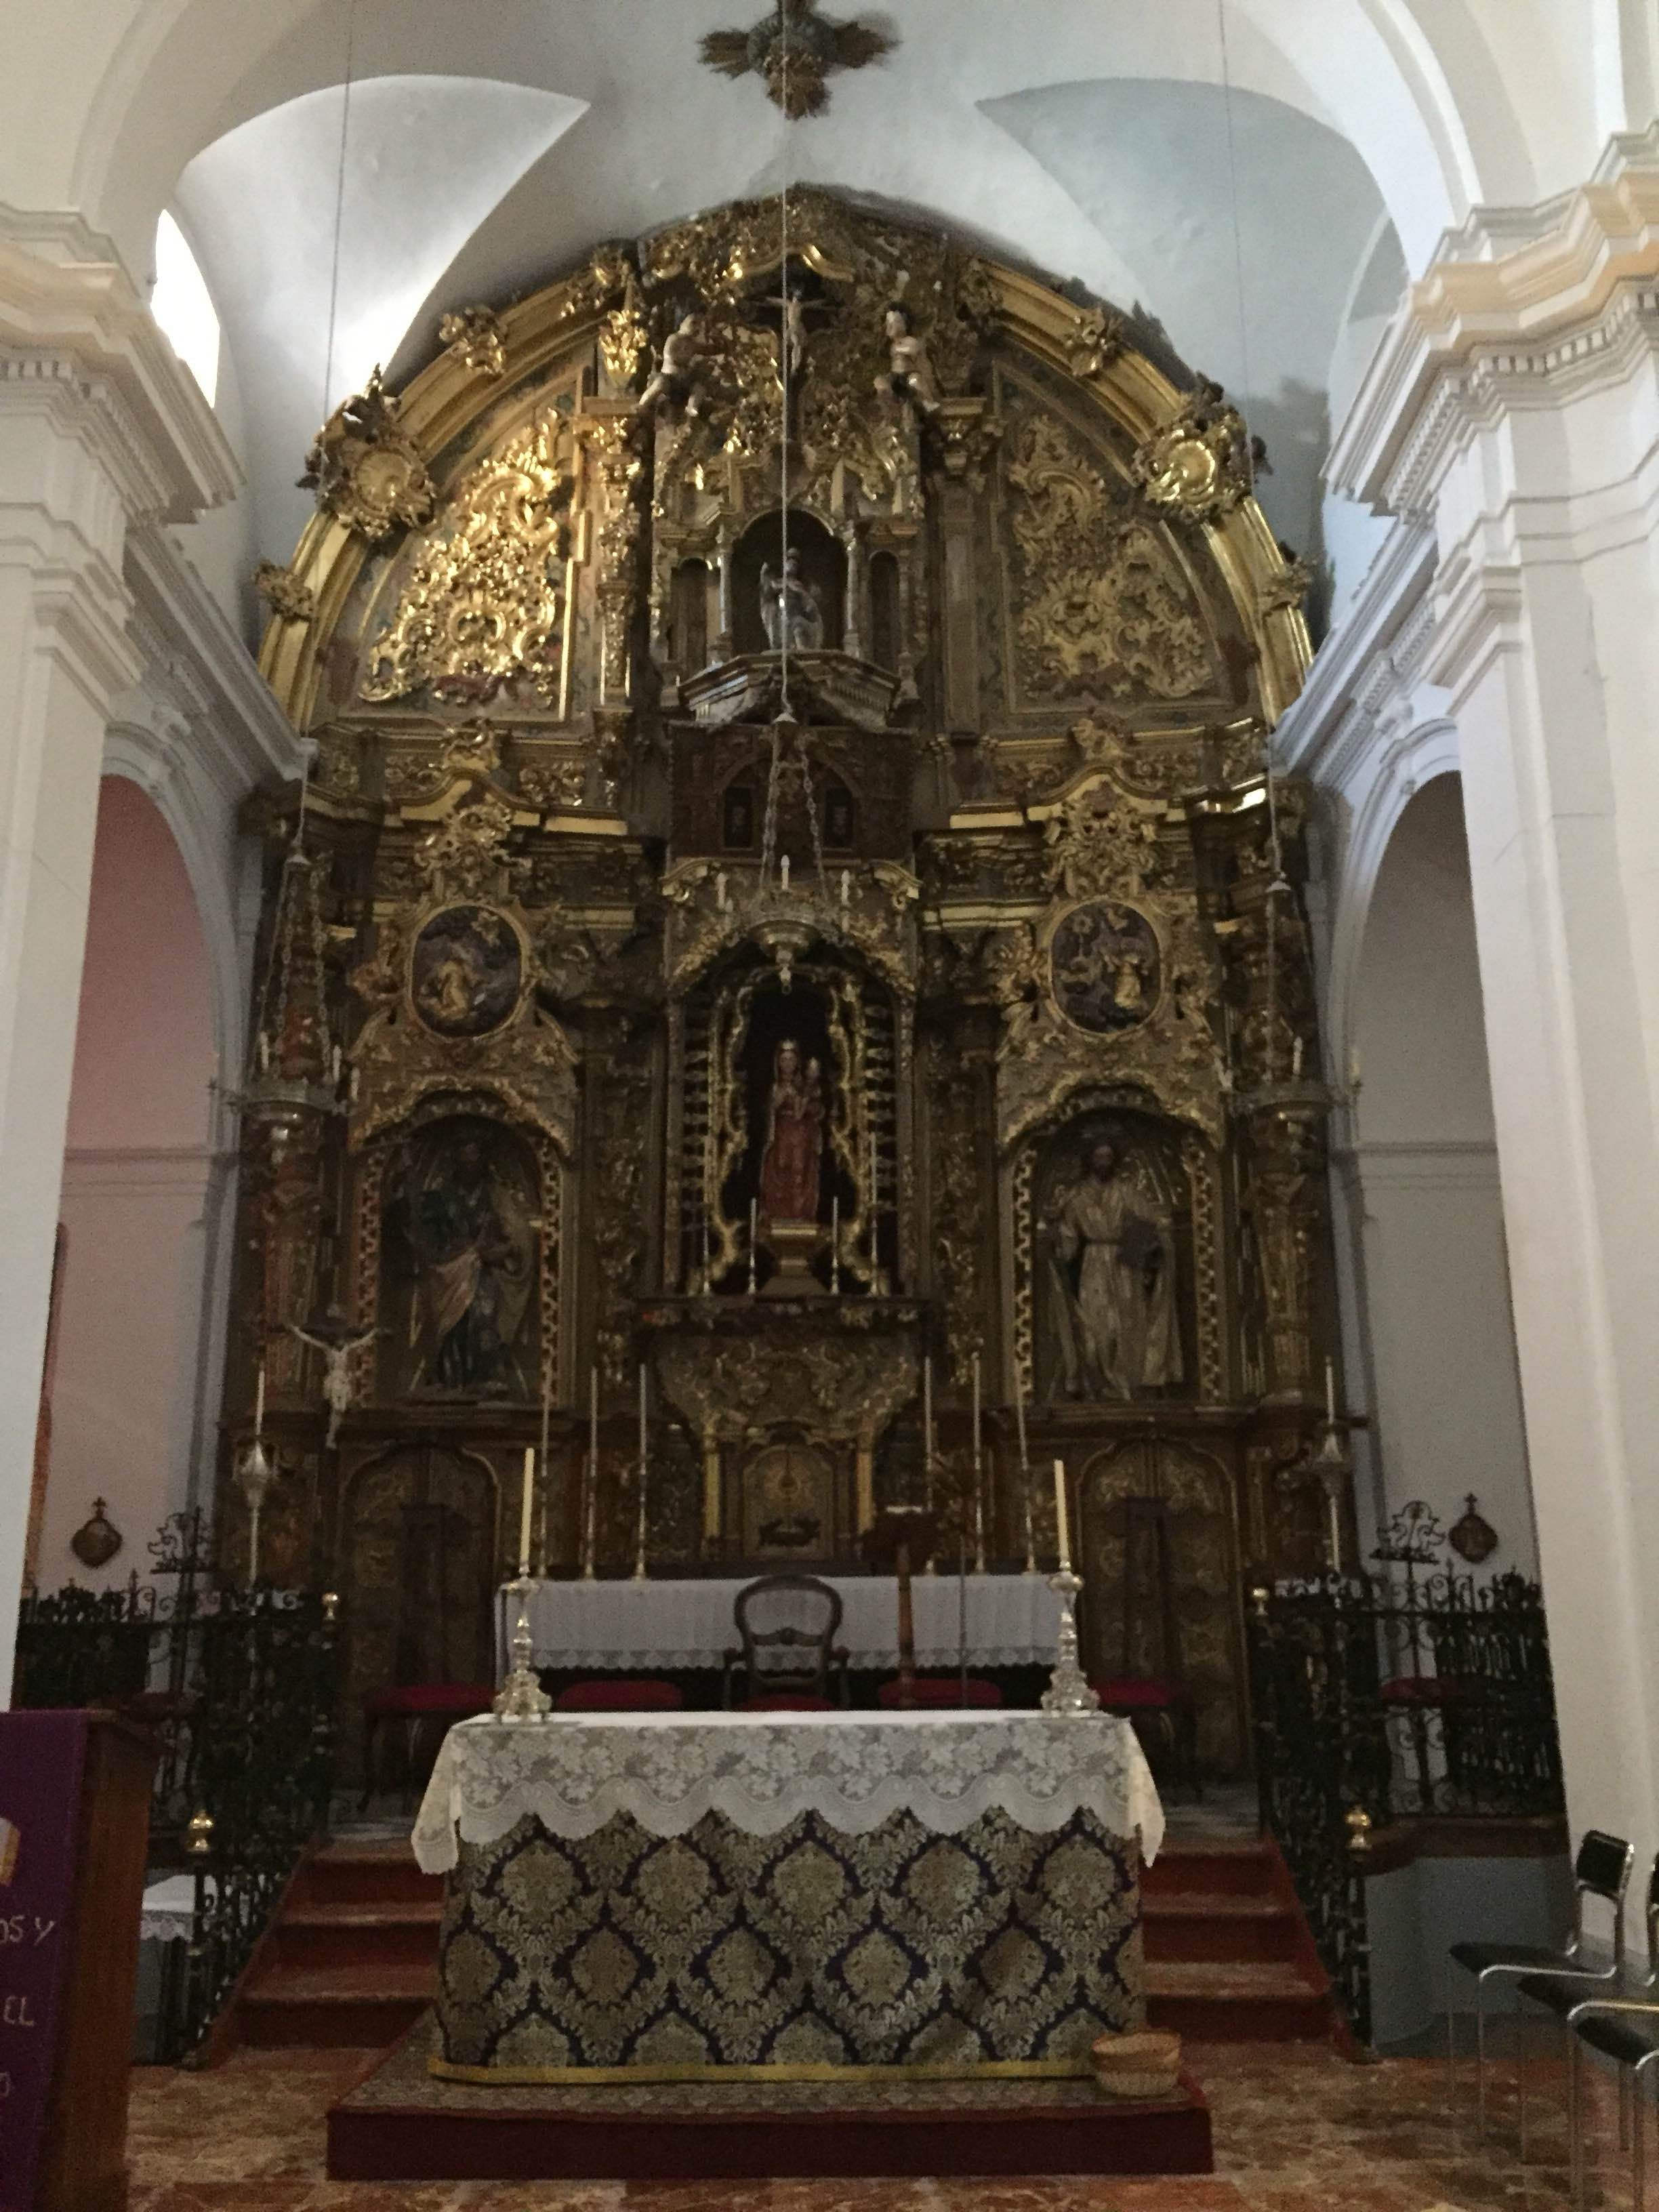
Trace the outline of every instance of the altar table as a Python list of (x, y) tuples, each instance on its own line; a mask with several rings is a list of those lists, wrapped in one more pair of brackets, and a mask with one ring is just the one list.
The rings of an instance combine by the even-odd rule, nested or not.
[[(553, 1670), (717, 1668), (738, 1641), (732, 1606), (746, 1579), (593, 1579), (538, 1581), (527, 1595), (534, 1665)], [(1053, 1663), (1057, 1601), (1042, 1575), (968, 1574), (965, 1583), (968, 1658), (979, 1667)], [(892, 1575), (823, 1576), (842, 1597), (844, 1610), (839, 1638), (854, 1669), (896, 1667), (897, 1583)], [(942, 1570), (912, 1577), (917, 1667), (925, 1670), (955, 1667), (961, 1651), (958, 1577)], [(502, 1607), (497, 1604), (498, 1674), (505, 1672)]]
[(833, 2077), (848, 2069), (907, 2077), (1085, 2073), (1093, 2038), (1145, 2024), (1138, 1865), (1160, 1846), (1163, 1809), (1133, 1730), (1115, 1717), (971, 1711), (945, 1714), (559, 1716), (541, 1723), (462, 1723), (446, 1737), (413, 1833), (419, 1864), (446, 1875), (432, 2071), (447, 2079), (496, 2084)]

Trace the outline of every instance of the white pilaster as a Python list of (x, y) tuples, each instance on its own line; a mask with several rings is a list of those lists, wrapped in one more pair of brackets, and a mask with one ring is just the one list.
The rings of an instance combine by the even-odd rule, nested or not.
[(1592, 183), (1536, 213), (1505, 210), (1474, 218), (1414, 289), (1364, 380), (1332, 458), (1332, 482), (1389, 513), (1431, 520), (1438, 554), (1423, 669), (1456, 726), (1522, 1390), (1572, 1822), (1628, 1833), (1648, 1855), (1659, 1844), (1659, 1622), (1651, 1565), (1659, 1556), (1659, 757), (1652, 703), (1659, 693), (1659, 574), (1651, 549), (1659, 517), (1659, 137), (1618, 140)]
[(52, 262), (0, 243), (0, 1698), (9, 1693), (13, 1611), (21, 1574), (100, 779), (111, 704), (138, 679), (143, 665), (127, 632), (131, 602), (122, 568), (130, 531), (190, 518), (230, 495), (235, 466), (211, 414), (119, 269)]

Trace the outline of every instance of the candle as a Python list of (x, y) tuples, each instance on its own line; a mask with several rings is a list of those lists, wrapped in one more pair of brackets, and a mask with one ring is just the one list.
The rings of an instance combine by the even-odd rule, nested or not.
[(930, 1480), (933, 1457), (933, 1435), (932, 1368), (931, 1353), (924, 1358), (924, 1453)]
[(757, 1223), (758, 1218), (757, 1200), (751, 1197), (750, 1213), (749, 1290), (751, 1296), (756, 1294), (757, 1285)]
[(1063, 1461), (1056, 1459), (1054, 1463), (1057, 1542), (1060, 1570), (1068, 1572), (1070, 1566), (1070, 1551), (1065, 1466)]
[(647, 1452), (647, 1371), (645, 1364), (642, 1361), (639, 1368), (639, 1460), (642, 1482)]
[(535, 1455), (533, 1448), (526, 1447), (524, 1453), (520, 1547), (520, 1573), (521, 1578), (528, 1579), (530, 1570), (531, 1531), (534, 1475)]
[(599, 1467), (599, 1374), (595, 1364), (590, 1369), (590, 1399), (588, 1480), (582, 1534), (582, 1568), (585, 1577), (593, 1573)]
[(1351, 1047), (1348, 1060), (1348, 1075), (1349, 1085), (1352, 1090), (1358, 1090), (1361, 1083), (1361, 1057), (1358, 1047)]
[(831, 1250), (831, 1291), (839, 1292), (839, 1198), (837, 1194), (832, 1196)]
[(727, 875), (725, 870), (716, 872), (715, 881), (716, 902), (718, 909), (723, 912), (727, 908)]
[(850, 871), (843, 867), (841, 872), (840, 885), (840, 903), (843, 914), (848, 910), (850, 902)]
[(342, 1064), (342, 1054), (340, 1047), (337, 1044), (333, 1048), (331, 1054), (331, 1075), (333, 1085), (337, 1089), (340, 1080)]
[(974, 1462), (977, 1469), (981, 1457), (981, 1372), (980, 1354), (976, 1352), (973, 1354), (971, 1366), (972, 1390), (972, 1443)]
[(1334, 1361), (1328, 1357), (1325, 1365), (1327, 1426), (1334, 1429), (1336, 1413)]
[(1017, 1358), (1015, 1364), (1016, 1415), (1018, 1439), (1022, 1470), (1029, 1474), (1029, 1464), (1025, 1413), (1023, 1382), (1023, 1374)]
[(265, 1364), (262, 1360), (258, 1371), (254, 1427), (256, 1437), (262, 1436), (265, 1396), (266, 1374)]
[(790, 860), (787, 852), (781, 858), (780, 865), (780, 878), (781, 889), (786, 891), (789, 889), (790, 872)]

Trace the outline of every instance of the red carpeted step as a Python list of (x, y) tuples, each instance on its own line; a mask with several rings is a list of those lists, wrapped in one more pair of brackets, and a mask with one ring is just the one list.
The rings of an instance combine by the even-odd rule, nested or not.
[(278, 1966), (244, 1991), (238, 2008), (240, 2039), (253, 2047), (387, 2047), (411, 2027), (432, 2001), (432, 1974), (428, 1967), (329, 1966), (301, 1970)]
[(1294, 1963), (1180, 1961), (1148, 1964), (1148, 2026), (1176, 2032), (1190, 2041), (1210, 2043), (1325, 2041), (1330, 2037), (1332, 2021), (1328, 1986)]
[(329, 1843), (310, 1860), (291, 1893), (295, 1905), (376, 1904), (415, 1903), (442, 1899), (442, 1878), (424, 1874), (415, 1861), (406, 1838)]
[(1177, 1836), (1167, 1838), (1154, 1863), (1143, 1870), (1143, 1894), (1149, 1899), (1181, 1892), (1237, 1895), (1270, 1894), (1276, 1887), (1277, 1865), (1272, 1845), (1254, 1835), (1237, 1838), (1194, 1839)]
[(435, 1961), (442, 1901), (434, 1898), (414, 1902), (300, 1904), (292, 1906), (278, 1923), (274, 1948), (276, 1965), (299, 1970), (341, 1966), (433, 1968)]
[(1164, 1894), (1153, 1890), (1144, 1895), (1142, 1919), (1147, 1961), (1291, 1961), (1297, 1957), (1299, 1935), (1295, 1912), (1276, 1896), (1177, 1891)]

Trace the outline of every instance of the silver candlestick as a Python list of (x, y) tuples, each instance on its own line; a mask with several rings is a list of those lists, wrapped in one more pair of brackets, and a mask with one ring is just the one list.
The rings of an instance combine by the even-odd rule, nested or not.
[(517, 1599), (517, 1619), (509, 1644), (514, 1663), (493, 1705), (495, 1716), (507, 1722), (535, 1722), (546, 1718), (552, 1701), (543, 1690), (531, 1664), (534, 1644), (527, 1614), (527, 1595), (532, 1585), (531, 1578), (522, 1577), (506, 1585)]
[(1051, 1713), (1072, 1716), (1093, 1714), (1099, 1710), (1100, 1699), (1085, 1676), (1079, 1662), (1079, 1644), (1075, 1616), (1076, 1599), (1083, 1586), (1083, 1579), (1062, 1561), (1058, 1571), (1048, 1578), (1048, 1586), (1059, 1595), (1060, 1607), (1057, 1634), (1057, 1657), (1048, 1686), (1041, 1698), (1042, 1709)]

